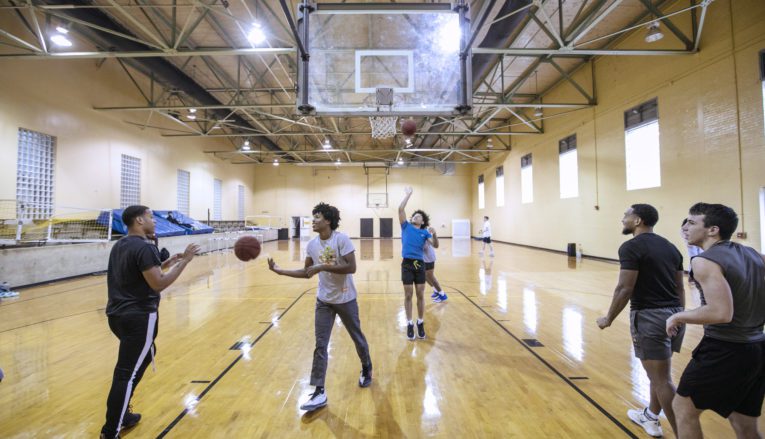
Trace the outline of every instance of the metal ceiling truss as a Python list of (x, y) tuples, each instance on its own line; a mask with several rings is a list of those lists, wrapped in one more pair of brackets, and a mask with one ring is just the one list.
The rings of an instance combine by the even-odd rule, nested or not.
[[(0, 0), (0, 13), (14, 12), (29, 34), (17, 35), (9, 29), (0, 29), (0, 60), (93, 59), (115, 59), (147, 103), (143, 106), (96, 106), (98, 111), (145, 112), (143, 122), (124, 120), (129, 124), (159, 130), (165, 137), (193, 137), (226, 138), (237, 149), (245, 138), (265, 138), (282, 148), (265, 151), (210, 151), (214, 155), (237, 163), (268, 163), (276, 159), (304, 164), (361, 162), (380, 161), (390, 166), (403, 156), (407, 162), (476, 163), (487, 161), (490, 154), (510, 149), (510, 136), (544, 133), (544, 120), (597, 104), (593, 74), (573, 76), (597, 56), (677, 56), (697, 53), (708, 8), (713, 0), (689, 0), (688, 6), (666, 13), (667, 0), (639, 0), (645, 9), (619, 29), (598, 32), (608, 17), (617, 12), (623, 0), (572, 1), (510, 0), (500, 9), (494, 0), (485, 0), (472, 17), (476, 25), (463, 40), (463, 55), (496, 55), (496, 60), (473, 85), (472, 114), (437, 117), (430, 113), (412, 113), (425, 118), (418, 129), (415, 147), (407, 149), (400, 135), (389, 141), (371, 139), (367, 118), (352, 113), (327, 116), (299, 115), (298, 83), (307, 79), (296, 75), (299, 65), (308, 62), (310, 52), (299, 32), (308, 30), (297, 26), (286, 0), (280, 0), (280, 9), (262, 0), (239, 0), (246, 13), (244, 18), (234, 16), (227, 0), (213, 0), (159, 4), (146, 0), (104, 0), (104, 4), (46, 4), (36, 0)], [(168, 86), (155, 97), (155, 79), (144, 70), (122, 60), (142, 58), (186, 58), (179, 64), (207, 93), (213, 93), (220, 104), (201, 103)], [(52, 22), (68, 24), (76, 34), (86, 35), (85, 28), (145, 46), (146, 50), (105, 50), (65, 51), (52, 47), (46, 34)], [(677, 49), (614, 48), (625, 36), (654, 22), (661, 23), (681, 47)], [(274, 31), (270, 40), (282, 47), (238, 47), (254, 16), (251, 5)], [(515, 20), (518, 26), (503, 30), (511, 39), (505, 47), (476, 47), (491, 25)], [(96, 9), (120, 21), (129, 32), (115, 30), (67, 14), (68, 10)], [(546, 97), (551, 91), (564, 84), (573, 88), (582, 98), (581, 102), (556, 102)], [(195, 36), (204, 23), (226, 46), (208, 46)], [(323, 4), (299, 7), (336, 12), (359, 5)], [(365, 9), (386, 10), (401, 8), (401, 3), (364, 4)], [(551, 74), (541, 90), (529, 84), (538, 80), (540, 68)], [(692, 31), (687, 35), (675, 23), (688, 15)], [(314, 150), (326, 139), (345, 149)], [(496, 149), (481, 148), (490, 136), (504, 146)], [(206, 77), (197, 77), (193, 59), (201, 59)], [(517, 43), (519, 36), (534, 30), (545, 42), (536, 37)], [(197, 120), (183, 120), (183, 115), (193, 108), (200, 112)], [(416, 7), (443, 8), (442, 4), (424, 3)], [(231, 76), (231, 57), (236, 57), (236, 75)], [(155, 113), (171, 125), (151, 121)], [(512, 76), (519, 66), (526, 66), (520, 75)], [(135, 74), (136, 70), (149, 78), (148, 83)], [(178, 20), (179, 10), (187, 13), (182, 22)], [(574, 16), (566, 27), (563, 15)], [(253, 126), (234, 121), (237, 115)], [(517, 9), (505, 9), (513, 1)], [(287, 39), (274, 35), (278, 29)], [(589, 84), (582, 84), (582, 77), (589, 79)]]

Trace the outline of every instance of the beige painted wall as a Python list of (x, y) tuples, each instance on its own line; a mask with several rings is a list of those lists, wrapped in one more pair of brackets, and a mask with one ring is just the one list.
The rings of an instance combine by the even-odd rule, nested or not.
[[(615, 259), (618, 246), (627, 238), (622, 236), (620, 218), (629, 204), (645, 202), (659, 209), (660, 219), (655, 231), (671, 240), (685, 253), (678, 229), (690, 205), (698, 201), (722, 203), (733, 207), (740, 215), (739, 231), (747, 231), (748, 238), (742, 241), (760, 250), (759, 190), (765, 186), (765, 130), (763, 126), (763, 97), (758, 65), (758, 51), (765, 49), (765, 3), (757, 0), (718, 1), (710, 5), (699, 54), (674, 57), (601, 57), (594, 62), (598, 105), (563, 117), (544, 120), (544, 135), (512, 137), (512, 152), (503, 157), (499, 155), (487, 166), (475, 166), (471, 184), (473, 193), (473, 221), (479, 221), (484, 214), (491, 217), (494, 239), (564, 251), (568, 242), (581, 243), (585, 254)], [(658, 98), (661, 151), (661, 188), (626, 191), (623, 111), (655, 97)], [(575, 133), (578, 141), (579, 198), (559, 199), (558, 140)], [(529, 152), (533, 153), (534, 203), (520, 203), (520, 158)], [(497, 209), (495, 198), (495, 167), (501, 164), (505, 167), (505, 206)], [(485, 175), (486, 208), (479, 211), (477, 203), (477, 176)], [(555, 90), (555, 97), (569, 102), (578, 96), (572, 87), (564, 85)], [(639, 31), (621, 43), (624, 48), (641, 47), (643, 32)], [(575, 74), (584, 85), (591, 72), (588, 66)], [(671, 47), (673, 36), (664, 28), (666, 38), (659, 43)], [(686, 15), (674, 21), (679, 24), (689, 22)]]
[[(278, 167), (266, 166), (256, 168), (253, 201), (257, 214), (287, 217), (298, 216), (310, 216), (313, 206), (322, 201), (337, 206), (341, 213), (340, 229), (354, 238), (360, 236), (360, 218), (374, 218), (374, 236), (379, 236), (379, 218), (393, 218), (393, 237), (400, 237), (400, 228), (398, 224), (398, 206), (403, 198), (405, 186), (412, 186), (414, 191), (406, 210), (408, 216), (417, 208), (426, 211), (431, 217), (431, 224), (440, 236), (451, 236), (451, 220), (457, 218), (470, 218), (471, 194), (470, 188), (471, 170), (466, 167), (458, 167), (454, 176), (444, 175), (431, 168), (391, 168), (388, 178), (389, 207), (376, 209), (366, 207), (367, 178), (362, 167), (318, 168), (309, 168), (283, 165)], [(370, 192), (384, 191), (384, 177), (379, 174), (371, 174)]]
[[(157, 131), (125, 124), (122, 119), (146, 117), (146, 114), (93, 111), (92, 106), (141, 105), (140, 95), (113, 59), (98, 67), (94, 60), (50, 61), (0, 61), (0, 183), (0, 199), (16, 199), (16, 167), (18, 132), (20, 127), (55, 136), (57, 140), (55, 174), (55, 205), (82, 208), (107, 208), (119, 206), (121, 154), (127, 154), (141, 159), (141, 202), (156, 209), (175, 209), (177, 205), (177, 168), (190, 171), (190, 214), (203, 220), (213, 205), (213, 178), (223, 180), (222, 219), (237, 219), (237, 185), (245, 185), (245, 212), (252, 212), (253, 167), (231, 165), (202, 152), (226, 147), (224, 142), (186, 138), (181, 140), (161, 137)], [(156, 124), (161, 117), (155, 115), (152, 122)]]

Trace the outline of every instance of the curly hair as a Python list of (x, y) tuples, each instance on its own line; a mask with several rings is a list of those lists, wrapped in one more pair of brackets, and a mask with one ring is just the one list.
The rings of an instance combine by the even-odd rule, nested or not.
[(330, 226), (331, 230), (335, 230), (339, 227), (340, 215), (339, 210), (335, 207), (325, 203), (321, 202), (315, 206), (312, 211), (312, 214), (320, 213), (324, 219), (330, 222)]
[(412, 214), (412, 218), (415, 215), (419, 213), (422, 217), (423, 218), (423, 222), (420, 227), (422, 229), (426, 229), (429, 225), (429, 216), (423, 210), (417, 209), (419, 210), (415, 210)]

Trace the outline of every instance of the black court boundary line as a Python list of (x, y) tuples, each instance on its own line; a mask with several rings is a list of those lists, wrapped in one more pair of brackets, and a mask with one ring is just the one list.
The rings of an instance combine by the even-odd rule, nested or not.
[(564, 375), (527, 345), (503, 325), (476, 303), (472, 300), (463, 292), (457, 288), (446, 285), (444, 285), (455, 290), (468, 300), (472, 305), (483, 313), (509, 335), (525, 349), (542, 363), (562, 380), (572, 388), (594, 407), (604, 415), (614, 424), (627, 434), (627, 436), (634, 439), (639, 439), (637, 436), (599, 404), (582, 390), (570, 379)]
[[(199, 402), (243, 357), (245, 355), (241, 353), (196, 397), (196, 401)], [(156, 438), (158, 439), (162, 438), (170, 432), (185, 416), (188, 412), (188, 408), (185, 408)], [(279, 316), (277, 320), (280, 320), (301, 298), (316, 287), (312, 287), (302, 292)], [(267, 334), (267, 332), (275, 325), (272, 323), (250, 344), (253, 346), (263, 337)], [(229, 350), (224, 351), (229, 353)]]

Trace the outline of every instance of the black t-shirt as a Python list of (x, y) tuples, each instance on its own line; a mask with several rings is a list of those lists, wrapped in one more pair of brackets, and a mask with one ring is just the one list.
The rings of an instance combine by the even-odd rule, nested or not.
[(130, 235), (122, 238), (114, 244), (110, 254), (107, 276), (108, 296), (108, 303), (106, 309), (106, 315), (144, 314), (157, 311), (161, 296), (150, 287), (143, 276), (142, 272), (155, 266), (161, 266), (159, 254), (156, 246), (147, 242), (143, 237)]
[(681, 302), (677, 292), (676, 273), (683, 270), (682, 255), (674, 245), (664, 238), (653, 233), (643, 233), (625, 242), (619, 249), (619, 257), (621, 269), (638, 271), (637, 279), (631, 299), (631, 309), (635, 310), (656, 308), (681, 307)]

